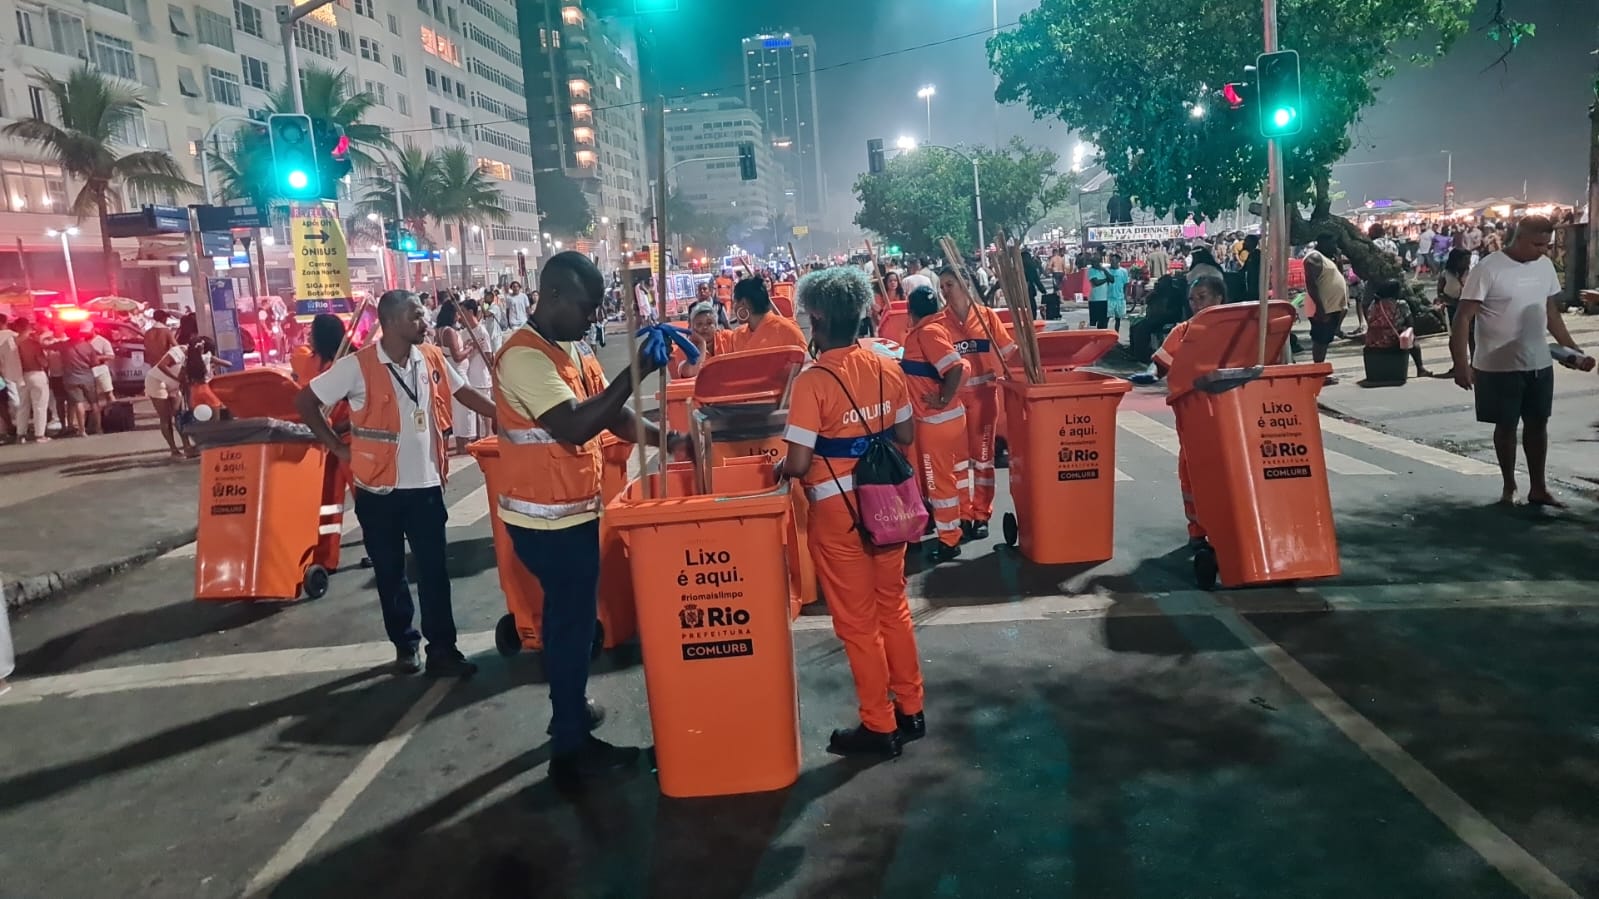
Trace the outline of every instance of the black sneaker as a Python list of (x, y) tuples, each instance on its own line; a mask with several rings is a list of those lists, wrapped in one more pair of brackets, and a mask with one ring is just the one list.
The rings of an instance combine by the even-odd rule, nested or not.
[(394, 669), (397, 674), (408, 675), (414, 675), (424, 670), (417, 648), (411, 647), (409, 648), (397, 648)]
[(826, 750), (830, 753), (843, 756), (875, 756), (886, 759), (898, 758), (902, 753), (903, 745), (901, 737), (897, 731), (886, 733), (882, 733), (870, 730), (863, 723), (853, 728), (845, 730), (834, 730)]
[(590, 735), (579, 749), (555, 756), (550, 762), (549, 773), (551, 778), (568, 783), (573, 783), (622, 771), (636, 766), (642, 751), (636, 747), (618, 747)]
[(974, 522), (967, 520), (961, 520), (960, 527), (962, 535), (961, 541), (964, 542), (976, 539), (973, 532)]
[(971, 531), (972, 539), (977, 540), (983, 540), (989, 538), (989, 526), (987, 521), (973, 521)]
[(959, 544), (951, 546), (938, 542), (926, 553), (930, 562), (935, 565), (955, 559), (963, 553)]
[(914, 741), (923, 737), (926, 733), (925, 712), (919, 712), (912, 715), (907, 715), (896, 710), (895, 715), (896, 719), (898, 736), (902, 744)]
[[(592, 732), (602, 724), (606, 716), (604, 708), (591, 699), (586, 699), (588, 718), (588, 730)], [(547, 729), (546, 734), (553, 735), (553, 722)]]
[(470, 677), (476, 673), (478, 669), (476, 665), (465, 658), (459, 651), (452, 649), (435, 652), (430, 651), (425, 670), (426, 677)]

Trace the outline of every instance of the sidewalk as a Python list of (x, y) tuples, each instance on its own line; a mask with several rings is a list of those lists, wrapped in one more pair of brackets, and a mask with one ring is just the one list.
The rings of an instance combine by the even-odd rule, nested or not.
[[(1328, 356), (1340, 383), (1324, 388), (1318, 401), (1325, 411), (1400, 436), (1488, 462), (1496, 462), (1492, 442), (1492, 426), (1476, 423), (1473, 394), (1460, 389), (1451, 378), (1416, 379), (1412, 363), (1411, 379), (1402, 386), (1365, 388), (1357, 383), (1365, 376), (1360, 345), (1342, 341), (1333, 346)], [(1554, 415), (1550, 422), (1549, 479), (1561, 487), (1590, 494), (1599, 489), (1599, 469), (1595, 465), (1595, 446), (1599, 441), (1599, 376), (1556, 367)], [(1578, 345), (1599, 354), (1599, 317), (1567, 313), (1566, 323)], [(1451, 369), (1446, 336), (1440, 335), (1421, 340), (1424, 365), (1436, 375)], [(1523, 474), (1519, 485), (1524, 495), (1528, 485)], [(1301, 343), (1308, 348), (1308, 335), (1301, 334)], [(1525, 472), (1524, 456), (1519, 467)]]
[(136, 399), (137, 430), (120, 434), (53, 440), (47, 444), (0, 446), (0, 576), (7, 604), (14, 607), (39, 600), (150, 559), (171, 548), (193, 541), (197, 509), (198, 462), (171, 462), (148, 401)]

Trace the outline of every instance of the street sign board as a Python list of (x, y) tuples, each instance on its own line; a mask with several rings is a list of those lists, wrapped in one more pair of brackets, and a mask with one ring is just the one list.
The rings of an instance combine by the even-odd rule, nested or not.
[(805, 225), (797, 225), (792, 228), (793, 237), (804, 237), (808, 235), (810, 229)]
[(231, 257), (233, 252), (234, 240), (232, 233), (228, 231), (217, 232), (201, 231), (202, 249), (204, 255), (211, 258), (222, 257)]
[(224, 231), (233, 229), (270, 227), (269, 209), (252, 205), (230, 205), (224, 206), (214, 206), (200, 205), (195, 207), (198, 221), (203, 231)]
[(1153, 225), (1142, 225), (1087, 226), (1086, 243), (1138, 242), (1151, 242), (1177, 239), (1183, 236), (1182, 225), (1151, 224)]
[(320, 204), (292, 204), (291, 209), (291, 244), (295, 262), (294, 283), (297, 301), (347, 299), (352, 294), (347, 249), (341, 225), (334, 211)]
[(229, 278), (207, 278), (207, 282), (218, 355), (227, 361), (234, 371), (242, 371), (244, 362), (242, 344), (238, 321), (236, 300), (233, 281)]
[(110, 214), (107, 218), (107, 233), (112, 237), (139, 237), (170, 233), (189, 233), (188, 209), (179, 207), (146, 205), (136, 212)]

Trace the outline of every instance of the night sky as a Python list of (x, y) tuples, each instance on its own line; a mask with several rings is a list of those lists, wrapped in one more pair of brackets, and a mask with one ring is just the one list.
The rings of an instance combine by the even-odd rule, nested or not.
[[(854, 214), (848, 188), (865, 166), (865, 141), (870, 137), (925, 136), (927, 107), (915, 96), (920, 85), (934, 83), (932, 131), (936, 143), (993, 143), (995, 134), (1018, 135), (1068, 156), (1076, 138), (1061, 122), (1036, 122), (1020, 105), (994, 109), (992, 76), (984, 65), (983, 40), (992, 21), (989, 2), (887, 3), (877, 0), (822, 0), (790, 5), (784, 21), (768, 5), (716, 0), (681, 0), (681, 13), (647, 19), (660, 70), (646, 80), (674, 91), (742, 90), (741, 37), (765, 31), (809, 32), (817, 40), (820, 71), (817, 75), (824, 168), (837, 226)], [(1406, 65), (1382, 87), (1380, 102), (1355, 129), (1356, 146), (1344, 163), (1380, 163), (1339, 166), (1333, 175), (1353, 203), (1367, 197), (1405, 197), (1421, 203), (1441, 200), (1447, 158), (1439, 151), (1452, 149), (1458, 200), (1521, 195), (1523, 179), (1532, 200), (1577, 201), (1585, 188), (1588, 87), (1598, 59), (1589, 53), (1599, 44), (1599, 0), (1508, 0), (1511, 15), (1537, 23), (1538, 34), (1510, 59), (1508, 69), (1483, 70), (1500, 52), (1481, 34), (1468, 35), (1447, 58), (1425, 69)], [(1002, 27), (1033, 6), (1033, 0), (998, 0)], [(946, 40), (942, 45), (853, 64), (862, 58)]]

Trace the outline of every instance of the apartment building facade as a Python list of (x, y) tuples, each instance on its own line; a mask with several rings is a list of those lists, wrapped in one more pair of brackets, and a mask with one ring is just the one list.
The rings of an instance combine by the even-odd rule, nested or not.
[[(766, 131), (760, 116), (738, 97), (702, 96), (675, 100), (667, 106), (666, 131), (668, 163), (672, 168), (669, 180), (679, 197), (700, 213), (729, 221), (734, 231), (759, 232), (789, 216), (784, 189), (785, 179), (764, 136)], [(750, 182), (742, 180), (737, 154), (739, 142), (753, 142), (758, 177)]]

